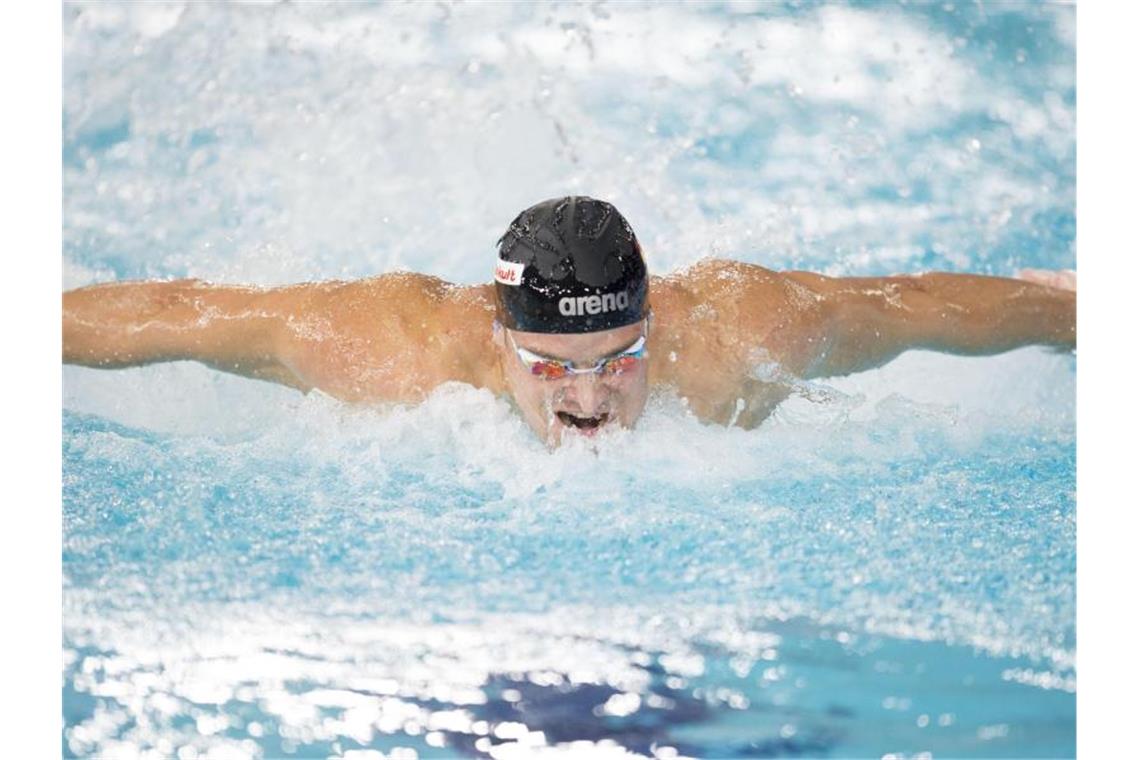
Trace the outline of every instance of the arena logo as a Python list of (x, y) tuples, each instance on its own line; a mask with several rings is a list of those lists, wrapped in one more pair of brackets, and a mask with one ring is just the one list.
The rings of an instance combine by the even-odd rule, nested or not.
[(558, 303), (559, 313), (564, 316), (578, 316), (595, 315), (615, 311), (625, 310), (629, 308), (629, 294), (625, 290), (618, 293), (607, 293), (598, 295), (571, 297), (567, 296), (560, 299)]

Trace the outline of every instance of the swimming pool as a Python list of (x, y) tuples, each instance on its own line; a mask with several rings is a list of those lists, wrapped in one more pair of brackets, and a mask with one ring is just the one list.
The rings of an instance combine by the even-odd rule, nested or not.
[[(1049, 757), (1075, 754), (1075, 357), (1027, 349), (981, 360), (914, 352), (878, 371), (806, 385), (757, 431), (702, 426), (668, 393), (655, 396), (637, 429), (548, 453), (502, 400), (464, 386), (445, 387), (416, 408), (361, 409), (181, 363), (114, 372), (64, 368), (64, 755), (110, 757), (528, 757), (544, 753), (613, 756)], [(177, 276), (271, 284), (414, 268), (461, 282), (487, 281), (493, 241), (518, 208), (572, 191), (612, 199), (639, 232), (652, 270), (664, 274), (708, 254), (842, 275), (937, 269), (1007, 274), (1021, 266), (1073, 266), (1074, 9), (1039, 5), (987, 7), (721, 3), (693, 6), (442, 4), (215, 6), (70, 4), (65, 7), (65, 287), (112, 279)]]

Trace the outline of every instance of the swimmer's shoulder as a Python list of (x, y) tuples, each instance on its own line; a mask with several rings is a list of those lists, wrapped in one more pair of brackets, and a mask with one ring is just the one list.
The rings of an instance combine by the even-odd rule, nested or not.
[(736, 296), (745, 291), (767, 288), (778, 289), (785, 278), (783, 274), (758, 265), (727, 259), (703, 259), (673, 273), (651, 279), (651, 293), (656, 290), (670, 297), (686, 297), (699, 300), (706, 300), (723, 296)]
[(704, 259), (685, 268), (661, 277), (651, 278), (650, 298), (655, 310), (663, 311), (682, 320), (702, 315), (715, 317), (715, 322), (724, 330), (755, 329), (757, 320), (765, 320), (775, 311), (780, 310), (787, 301), (788, 278), (784, 274), (755, 264), (723, 259)]
[(823, 318), (822, 301), (809, 273), (775, 271), (758, 265), (729, 260), (707, 259), (657, 280), (651, 287), (651, 301), (662, 323), (671, 326), (666, 332), (676, 344), (703, 353), (707, 346), (717, 353), (722, 370), (730, 375), (748, 371), (761, 353), (769, 359), (799, 365), (798, 346), (816, 334)]
[(329, 297), (337, 301), (336, 311), (343, 315), (346, 326), (356, 325), (372, 331), (379, 329), (392, 336), (398, 336), (411, 345), (420, 346), (433, 352), (444, 352), (453, 357), (485, 355), (495, 313), (492, 284), (460, 285), (430, 275), (408, 272), (396, 272), (347, 283), (341, 290), (330, 293)]
[(366, 396), (371, 393), (390, 400), (414, 400), (442, 382), (457, 381), (479, 386), (487, 385), (489, 346), (494, 311), (491, 285), (460, 286), (432, 276), (408, 272), (397, 272), (356, 280), (312, 283), (290, 287), (290, 340), (295, 363), (303, 363), (309, 373), (324, 379), (313, 385), (351, 385), (352, 392), (335, 392), (340, 397)]
[(740, 377), (747, 371), (753, 350), (768, 332), (773, 303), (780, 297), (779, 274), (762, 267), (730, 260), (706, 259), (668, 275), (650, 279), (650, 301), (656, 320), (654, 348), (655, 376), (678, 386), (687, 397), (710, 399), (733, 393)]
[(493, 291), (490, 284), (459, 285), (431, 275), (401, 271), (349, 281), (327, 281), (308, 285), (305, 300), (306, 306), (348, 319), (395, 320), (404, 323), (424, 322), (431, 326), (453, 322), (464, 322), (485, 317), (489, 325), (494, 312)]

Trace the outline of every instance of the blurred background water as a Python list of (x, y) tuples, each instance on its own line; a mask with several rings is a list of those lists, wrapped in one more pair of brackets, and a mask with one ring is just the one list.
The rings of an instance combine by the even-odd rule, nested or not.
[[(501, 398), (451, 385), (417, 407), (362, 409), (182, 363), (111, 372), (64, 368), (64, 754), (99, 757), (659, 756), (1066, 756), (1074, 754), (1075, 633), (1074, 358), (1034, 348), (979, 360), (912, 352), (883, 369), (813, 385), (754, 432), (703, 426), (670, 394), (657, 395), (637, 429), (548, 453)], [(637, 229), (653, 271), (666, 274), (708, 255), (845, 276), (934, 269), (1009, 274), (1018, 268), (1074, 266), (1074, 8), (1053, 4), (592, 3), (64, 4), (64, 287), (142, 277), (189, 277), (267, 285), (411, 269), (466, 283), (488, 282), (494, 242), (517, 211), (542, 198), (577, 192), (613, 201)]]

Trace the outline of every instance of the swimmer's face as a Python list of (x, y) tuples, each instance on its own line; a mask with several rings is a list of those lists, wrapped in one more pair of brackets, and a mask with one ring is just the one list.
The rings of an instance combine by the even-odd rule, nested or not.
[(636, 346), (648, 326), (644, 321), (623, 327), (594, 333), (572, 334), (533, 333), (498, 329), (495, 334), (495, 341), (507, 384), (524, 419), (547, 445), (556, 446), (568, 435), (592, 436), (611, 426), (631, 427), (644, 409), (648, 393), (647, 358), (628, 360), (622, 359), (610, 368), (622, 367), (620, 372), (570, 374), (559, 379), (546, 379), (520, 358), (517, 349), (521, 349), (527, 358), (542, 357), (571, 363), (578, 368), (594, 367), (600, 359), (615, 357)]

